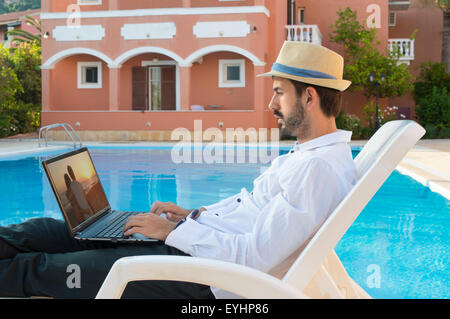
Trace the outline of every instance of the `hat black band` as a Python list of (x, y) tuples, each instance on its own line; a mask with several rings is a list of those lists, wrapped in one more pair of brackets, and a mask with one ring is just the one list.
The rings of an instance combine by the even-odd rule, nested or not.
[(310, 78), (327, 79), (332, 79), (337, 80), (337, 78), (329, 74), (328, 74), (318, 71), (311, 70), (292, 67), (278, 63), (274, 63), (272, 67), (272, 71), (277, 71), (297, 76)]

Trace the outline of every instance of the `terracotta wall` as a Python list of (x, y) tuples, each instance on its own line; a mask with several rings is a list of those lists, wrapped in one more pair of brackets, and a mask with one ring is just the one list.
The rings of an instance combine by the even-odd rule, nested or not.
[[(205, 106), (209, 104), (217, 104), (224, 105), (219, 110), (250, 110), (254, 109), (253, 100), (253, 88), (254, 78), (253, 63), (241, 55), (229, 52), (219, 52), (204, 56), (201, 64), (195, 63), (191, 70), (191, 105), (198, 104)], [(53, 110), (107, 110), (109, 106), (109, 68), (103, 62), (102, 75), (102, 89), (77, 89), (77, 62), (84, 61), (101, 61), (97, 58), (87, 55), (76, 55), (57, 62), (52, 73), (53, 80), (52, 91)], [(172, 61), (169, 57), (159, 54), (150, 53), (140, 55), (130, 59), (124, 63), (120, 71), (119, 110), (131, 110), (132, 100), (132, 67), (141, 66), (143, 61), (152, 61), (156, 58), (160, 61)], [(219, 59), (245, 59), (246, 81), (246, 88), (218, 88), (218, 69)]]
[[(75, 4), (75, 5), (79, 2), (76, 0), (47, 0), (45, 1), (50, 1), (50, 6), (48, 6), (52, 9), (48, 11), (51, 12), (66, 12), (70, 4)], [(102, 0), (102, 4), (100, 5), (80, 5), (81, 11), (97, 11), (108, 10), (109, 6), (109, 0)]]
[[(414, 52), (415, 56), (414, 60), (410, 63), (410, 70), (414, 77), (419, 76), (420, 66), (421, 63), (430, 61), (437, 62), (441, 62), (442, 40), (443, 15), (441, 10), (432, 4), (426, 5), (417, 0), (412, 0), (409, 10), (405, 11), (396, 11), (396, 27), (389, 27), (389, 38), (409, 38), (416, 28), (418, 30), (415, 37), (415, 48)], [(414, 108), (415, 102), (411, 93), (404, 96), (391, 98), (389, 103), (391, 106), (406, 107), (410, 106), (414, 117)]]
[[(286, 38), (286, 31), (285, 27), (287, 23), (287, 0), (268, 0), (265, 4), (271, 13), (268, 23), (267, 34), (267, 43), (265, 50), (266, 71), (269, 71), (277, 58), (280, 50)], [(272, 86), (272, 80), (269, 78), (263, 78), (256, 81), (264, 81), (264, 105), (259, 106), (265, 113), (264, 119), (265, 127), (277, 127), (278, 125), (272, 113), (268, 108), (273, 93)]]
[[(253, 124), (257, 115), (255, 111), (211, 111), (207, 112), (181, 111), (153, 112), (128, 112), (124, 111), (114, 112), (95, 112), (97, 111), (83, 112), (78, 111), (72, 112), (59, 112), (42, 112), (42, 126), (56, 123), (65, 122), (71, 124), (76, 130), (154, 130), (169, 131), (178, 128), (185, 128), (192, 131), (195, 127), (195, 120), (201, 120), (201, 128), (204, 130), (210, 128), (219, 128), (219, 121), (223, 124), (222, 130), (229, 128), (259, 128)], [(74, 124), (77, 122), (81, 123), (78, 127)], [(150, 126), (146, 125), (150, 122)]]
[(53, 103), (53, 110), (109, 110), (109, 69), (103, 61), (102, 63), (102, 88), (94, 89), (77, 89), (77, 62), (81, 61), (92, 62), (102, 61), (95, 57), (87, 55), (74, 55), (58, 62), (52, 72), (51, 99)]
[[(30, 25), (26, 23), (24, 18), (21, 22), (21, 24), (20, 29), (23, 30), (27, 31), (33, 34), (38, 34), (39, 32), (35, 27)], [(38, 20), (40, 20), (40, 14), (36, 14), (38, 15), (30, 15), (34, 18)]]
[[(191, 7), (210, 7), (231, 6), (253, 6), (256, 2), (253, 0), (231, 1), (208, 0), (207, 0), (191, 0)], [(277, 1), (281, 1), (279, 0), (274, 0)], [(283, 1), (285, 0), (280, 0)]]
[(163, 0), (154, 0), (150, 1), (146, 0), (140, 0), (124, 1), (118, 0), (118, 9), (121, 10), (134, 10), (138, 8), (140, 9), (161, 8), (170, 8), (183, 7), (183, 0), (169, 0), (171, 1)]
[[(94, 25), (101, 25), (105, 30), (105, 37), (100, 41), (58, 42), (53, 38), (52, 33), (56, 26), (65, 25), (66, 21), (61, 19), (55, 20), (43, 20), (43, 32), (50, 32), (50, 38), (43, 40), (43, 62), (58, 52), (75, 47), (81, 47), (93, 49), (103, 53), (112, 59), (114, 59), (126, 51), (139, 47), (150, 46), (158, 47), (167, 49), (177, 54), (183, 58), (187, 57), (198, 49), (212, 45), (223, 44), (232, 45), (243, 48), (251, 52), (261, 60), (264, 60), (265, 44), (266, 46), (267, 17), (263, 14), (229, 14), (225, 15), (202, 15), (168, 16), (135, 17), (115, 18), (91, 18), (87, 20), (82, 20), (82, 24), (87, 23)], [(249, 33), (246, 38), (228, 38), (224, 39), (208, 38), (197, 39), (193, 34), (193, 26), (199, 21), (225, 21), (239, 21), (243, 20), (247, 21), (252, 29), (255, 25), (258, 31)], [(127, 23), (157, 23), (160, 22), (174, 22), (177, 27), (177, 33), (173, 39), (135, 40), (125, 40), (120, 36), (122, 26)]]
[[(81, 5), (80, 7), (82, 11), (92, 11), (109, 10), (111, 6), (117, 6), (114, 10), (134, 10), (138, 8), (141, 9), (159, 8), (196, 7), (213, 7), (236, 6), (251, 6), (255, 5), (255, 0), (230, 1), (208, 0), (150, 0), (113, 0), (117, 3), (110, 3), (110, 0), (103, 0), (101, 5)], [(43, 0), (46, 1), (50, 1), (50, 12), (64, 12), (70, 4), (77, 4), (78, 0)], [(257, 0), (257, 5), (261, 5), (265, 1)], [(270, 0), (273, 1), (285, 1), (283, 0)]]
[[(254, 108), (253, 101), (253, 88), (254, 78), (253, 63), (241, 55), (230, 52), (219, 52), (205, 55), (201, 64), (196, 63), (192, 66), (191, 75), (191, 105), (202, 105), (206, 108), (206, 105), (216, 104), (223, 105), (219, 110), (249, 110)], [(246, 86), (242, 88), (220, 88), (218, 81), (219, 59), (245, 59), (245, 76)]]

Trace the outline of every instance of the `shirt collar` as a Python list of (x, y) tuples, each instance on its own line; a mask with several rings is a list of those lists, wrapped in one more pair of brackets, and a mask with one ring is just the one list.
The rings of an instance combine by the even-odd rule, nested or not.
[(292, 149), (293, 151), (298, 152), (304, 152), (316, 148), (338, 143), (348, 143), (351, 141), (352, 131), (338, 130), (338, 131), (321, 136), (309, 141), (302, 143), (296, 142)]

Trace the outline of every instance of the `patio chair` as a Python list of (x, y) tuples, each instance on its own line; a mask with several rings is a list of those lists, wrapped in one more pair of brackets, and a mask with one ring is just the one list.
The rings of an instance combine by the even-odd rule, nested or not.
[(335, 246), (370, 200), (406, 154), (424, 134), (425, 130), (413, 120), (390, 121), (382, 126), (366, 144), (354, 160), (359, 178), (358, 182), (307, 243), (299, 248), (287, 272), (275, 276), (242, 265), (195, 257), (173, 256), (138, 256), (119, 259), (112, 267), (97, 295), (97, 298), (120, 298), (128, 282), (143, 280), (172, 280), (198, 283), (220, 288), (245, 298), (371, 298), (349, 277), (334, 251)]
[(201, 105), (191, 105), (191, 110), (194, 111), (203, 111), (206, 109)]

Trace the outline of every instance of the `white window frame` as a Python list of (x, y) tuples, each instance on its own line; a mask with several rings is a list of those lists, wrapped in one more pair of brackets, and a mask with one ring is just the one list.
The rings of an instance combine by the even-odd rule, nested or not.
[[(297, 23), (298, 25), (305, 24), (305, 15), (306, 12), (305, 7), (300, 7), (299, 9), (298, 7), (297, 18)], [(301, 12), (303, 11), (303, 18), (304, 20), (302, 21), (300, 21), (301, 16)]]
[(102, 4), (102, 0), (79, 0), (77, 1), (78, 5), (100, 5)]
[[(219, 87), (222, 88), (245, 87), (246, 86), (245, 79), (245, 59), (220, 59), (219, 62)], [(226, 75), (227, 66), (236, 66), (237, 64), (240, 68), (240, 80), (238, 81), (225, 81), (227, 74)]]
[[(77, 75), (78, 81), (77, 81), (79, 90), (80, 89), (97, 89), (102, 88), (102, 62), (98, 61), (94, 62), (78, 62), (77, 65)], [(97, 72), (97, 83), (83, 83), (83, 76), (82, 72), (84, 67), (97, 67), (98, 71)]]
[[(396, 12), (392, 11), (389, 12), (388, 21), (388, 26), (392, 27), (396, 26)], [(394, 20), (392, 24), (391, 21), (391, 15), (393, 16), (393, 20)]]

